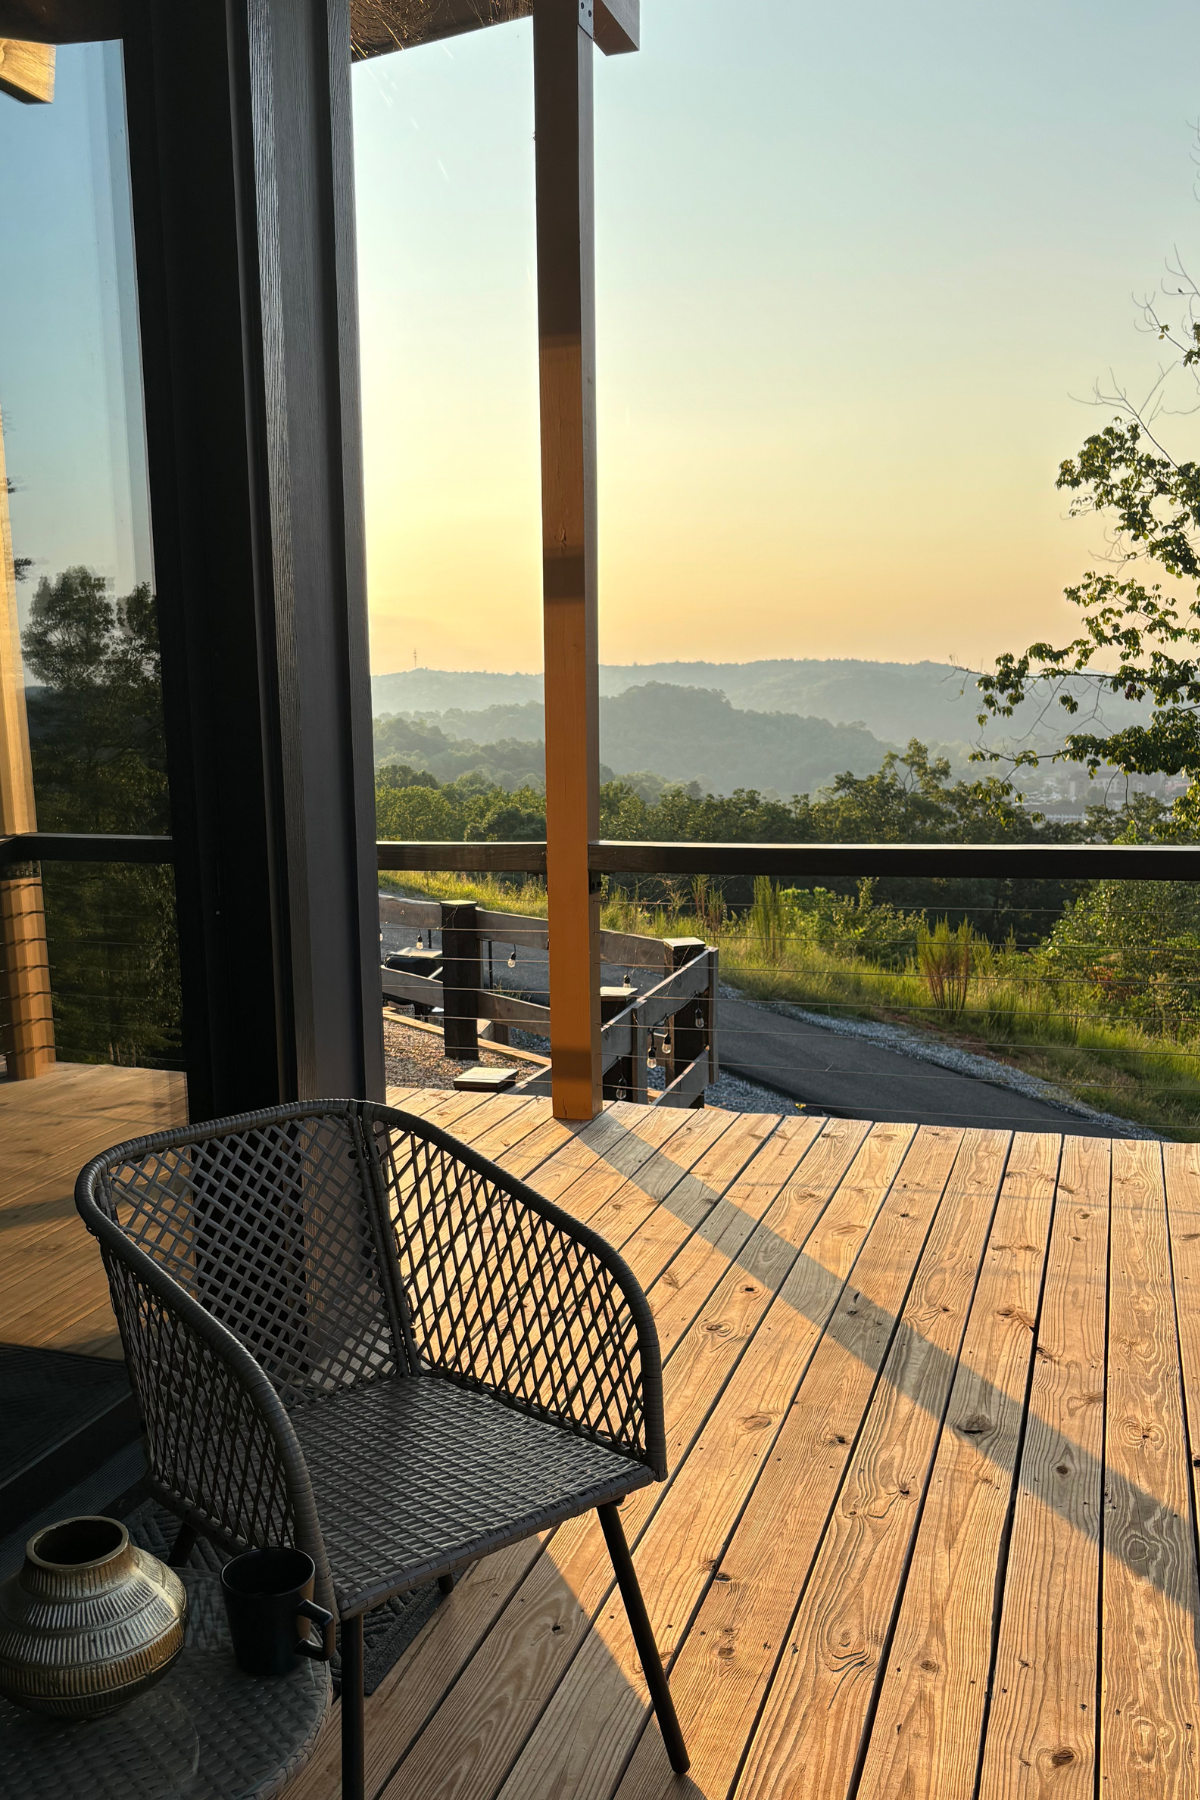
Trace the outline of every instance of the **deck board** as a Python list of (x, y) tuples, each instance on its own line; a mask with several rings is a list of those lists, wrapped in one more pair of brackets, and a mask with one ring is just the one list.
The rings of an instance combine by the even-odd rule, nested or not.
[(1107, 1389), (1100, 1746), (1101, 1793), (1159, 1800), (1196, 1795), (1200, 1782), (1200, 1674), (1196, 1665), (1197, 1579), (1194, 1529), (1189, 1513), (1189, 1471), (1161, 1160), (1155, 1145), (1116, 1142), (1113, 1147), (1109, 1353)]

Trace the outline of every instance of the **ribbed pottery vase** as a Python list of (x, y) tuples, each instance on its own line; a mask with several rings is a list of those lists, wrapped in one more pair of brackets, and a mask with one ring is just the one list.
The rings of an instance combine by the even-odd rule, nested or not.
[(133, 1544), (120, 1521), (99, 1517), (81, 1517), (54, 1524), (29, 1539), (23, 1568), (0, 1588), (0, 1694), (24, 1708), (65, 1718), (95, 1718), (115, 1711), (164, 1677), (184, 1646), (187, 1594), (176, 1572)]

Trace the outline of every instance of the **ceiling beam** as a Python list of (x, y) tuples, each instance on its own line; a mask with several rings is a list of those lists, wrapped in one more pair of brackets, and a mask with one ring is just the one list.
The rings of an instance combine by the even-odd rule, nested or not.
[(597, 0), (595, 9), (594, 38), (597, 45), (605, 55), (621, 54), (636, 51), (640, 48), (640, 0)]
[[(351, 0), (351, 38), (353, 59), (360, 60), (449, 38), (482, 28), (533, 15), (534, 0)], [(639, 45), (639, 0), (595, 0), (594, 39), (604, 54), (618, 54), (636, 50)], [(40, 0), (25, 0), (25, 4), (38, 4)]]
[(0, 92), (26, 104), (49, 103), (54, 99), (55, 49), (53, 45), (5, 38), (0, 38)]

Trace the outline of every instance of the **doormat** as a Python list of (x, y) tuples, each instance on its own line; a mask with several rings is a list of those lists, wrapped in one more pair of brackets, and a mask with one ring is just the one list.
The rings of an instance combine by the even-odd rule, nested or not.
[[(396, 1597), (364, 1616), (364, 1693), (373, 1694), (430, 1617), (442, 1597), (436, 1581)], [(167, 1562), (180, 1525), (177, 1518), (153, 1499), (146, 1499), (122, 1516), (134, 1543)], [(228, 1558), (205, 1540), (199, 1537), (188, 1559), (188, 1566), (218, 1573)], [(330, 1665), (336, 1692), (340, 1690), (340, 1654), (336, 1653)]]

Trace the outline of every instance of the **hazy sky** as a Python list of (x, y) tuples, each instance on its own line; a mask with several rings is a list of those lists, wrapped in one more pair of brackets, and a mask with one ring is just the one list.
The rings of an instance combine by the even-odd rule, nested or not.
[[(777, 656), (986, 657), (1067, 626), (1061, 592), (1103, 544), (1096, 522), (1065, 522), (1057, 464), (1108, 416), (1081, 404), (1112, 368), (1135, 389), (1157, 364), (1133, 302), (1158, 282), (1174, 245), (1200, 269), (1193, 130), (1200, 112), (1200, 12), (1182, 0), (863, 1), (852, 8), (795, 0), (643, 0), (643, 51), (596, 62), (601, 500), (601, 652), (606, 661)], [(359, 65), (354, 72), (373, 665), (515, 669), (541, 666), (530, 34), (525, 22)]]
[(26, 605), (38, 578), (81, 562), (111, 578), (118, 593), (152, 577), (120, 45), (110, 43), (64, 46), (57, 53), (55, 99), (50, 105), (25, 105), (0, 94), (0, 388), (8, 476), (17, 484), (11, 507), (15, 554), (32, 558), (31, 580), (18, 593)]

